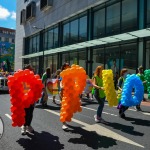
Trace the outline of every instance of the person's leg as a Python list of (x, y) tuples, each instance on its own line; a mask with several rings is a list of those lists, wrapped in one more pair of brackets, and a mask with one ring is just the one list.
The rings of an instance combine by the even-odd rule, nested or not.
[(26, 134), (26, 131), (29, 118), (30, 110), (29, 108), (25, 108), (24, 111), (25, 109), (25, 123), (21, 128), (21, 134), (24, 135)]
[(98, 101), (99, 104), (97, 112), (97, 115), (100, 119), (101, 117), (104, 106), (105, 98), (99, 98)]
[(30, 105), (29, 110), (29, 115), (27, 125), (27, 131), (31, 133), (35, 132), (34, 131), (34, 130), (31, 125), (31, 124), (33, 117), (34, 105)]
[(57, 104), (56, 103), (55, 98), (57, 97), (55, 96), (53, 96), (53, 103)]

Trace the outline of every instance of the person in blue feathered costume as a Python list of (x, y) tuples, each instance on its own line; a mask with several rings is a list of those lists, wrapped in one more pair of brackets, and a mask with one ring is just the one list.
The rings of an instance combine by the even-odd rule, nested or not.
[(120, 75), (121, 75), (119, 79), (118, 80), (118, 86), (117, 84), (118, 90), (118, 107), (117, 107), (119, 110), (119, 115), (121, 118), (125, 118), (125, 113), (124, 115), (125, 111), (129, 108), (127, 106), (123, 106), (120, 101), (121, 100), (121, 96), (122, 90), (126, 77), (128, 73), (128, 70), (125, 68), (124, 67), (121, 71)]

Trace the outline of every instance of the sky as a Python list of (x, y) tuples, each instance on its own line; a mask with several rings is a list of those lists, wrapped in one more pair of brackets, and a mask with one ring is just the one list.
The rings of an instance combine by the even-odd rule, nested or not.
[(0, 27), (4, 27), (14, 29), (16, 29), (16, 0), (0, 0)]

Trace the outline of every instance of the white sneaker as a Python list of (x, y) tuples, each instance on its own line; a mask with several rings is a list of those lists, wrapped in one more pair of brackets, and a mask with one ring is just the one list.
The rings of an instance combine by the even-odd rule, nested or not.
[(21, 129), (21, 133), (22, 135), (26, 135), (26, 126), (22, 126)]
[(68, 129), (68, 127), (66, 123), (63, 123), (62, 129), (64, 130)]
[(34, 128), (33, 130), (32, 126), (27, 126), (26, 129), (26, 131), (30, 133), (34, 133)]
[(98, 122), (96, 123), (101, 122), (99, 121), (101, 120), (97, 119), (97, 115), (94, 115), (95, 122)]
[(95, 116), (94, 114), (95, 122), (100, 123), (98, 122), (102, 123), (105, 123), (105, 120), (101, 118), (98, 118), (96, 114)]

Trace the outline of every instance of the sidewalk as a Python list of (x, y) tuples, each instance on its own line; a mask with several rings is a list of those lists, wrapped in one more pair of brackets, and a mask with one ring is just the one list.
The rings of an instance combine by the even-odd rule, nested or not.
[(142, 100), (141, 105), (147, 106), (150, 106), (150, 99), (148, 99), (148, 94), (145, 93), (144, 96), (146, 100), (147, 101), (143, 101)]

